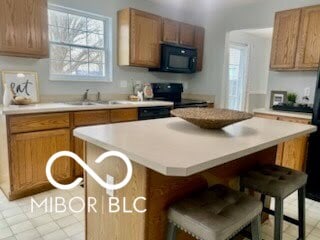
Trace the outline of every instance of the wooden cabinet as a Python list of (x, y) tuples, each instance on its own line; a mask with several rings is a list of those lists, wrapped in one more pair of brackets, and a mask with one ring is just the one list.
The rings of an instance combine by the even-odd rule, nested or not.
[(320, 5), (314, 6), (278, 12), (275, 17), (274, 32), (271, 56), (270, 70), (275, 70), (296, 71), (300, 70), (305, 71), (312, 71), (317, 70), (320, 60)]
[(138, 110), (136, 109), (113, 109), (115, 110), (111, 110), (111, 123), (123, 122), (134, 121), (138, 120)]
[(121, 66), (133, 66), (155, 68), (160, 66), (160, 52), (161, 30), (162, 18), (159, 16), (145, 12), (133, 9), (125, 9), (118, 12), (118, 64)]
[(1, 0), (0, 15), (0, 54), (4, 55), (25, 57), (44, 58), (48, 57), (48, 31), (47, 0)]
[(163, 18), (163, 24), (162, 41), (165, 42), (174, 43), (178, 44), (179, 42), (179, 35), (180, 23), (177, 21), (165, 18), (164, 20)]
[(300, 9), (290, 10), (276, 13), (275, 19), (272, 48), (271, 57), (271, 63), (270, 65), (271, 69), (292, 69), (295, 67), (295, 63), (297, 46), (299, 31), (301, 11)]
[(204, 40), (204, 28), (185, 23), (179, 22), (174, 20), (161, 17), (153, 14), (130, 8), (118, 11), (118, 27), (117, 31), (118, 45), (118, 66), (130, 66), (150, 68), (158, 68), (160, 65), (161, 56), (160, 49), (160, 43), (164, 42), (183, 45), (197, 48), (198, 52), (198, 60), (197, 71), (201, 71), (203, 62)]
[(298, 45), (296, 64), (296, 68), (304, 70), (315, 70), (318, 68), (320, 61), (320, 4), (319, 6), (309, 7), (302, 9), (301, 20), (301, 24)]
[(194, 46), (195, 34), (195, 27), (196, 26), (185, 23), (181, 23), (180, 25), (179, 42), (182, 45), (190, 46)]
[[(307, 153), (308, 143), (308, 136), (304, 136), (279, 144), (278, 146), (276, 164), (293, 169), (300, 171), (305, 171), (305, 166)], [(257, 113), (259, 114), (255, 114), (255, 117), (259, 117), (277, 120), (296, 123), (305, 124), (310, 124), (311, 122), (310, 120), (297, 118), (280, 116), (268, 114), (261, 114)]]
[[(38, 189), (48, 184), (48, 182), (45, 171), (47, 161), (56, 152), (65, 150), (70, 151), (70, 129), (58, 129), (60, 130), (40, 131), (38, 132), (22, 133), (12, 135), (10, 143), (11, 161), (12, 189), (13, 194), (22, 194), (27, 191), (30, 190)], [(71, 167), (71, 160), (67, 158), (60, 158), (54, 163), (52, 173), (54, 177), (57, 181), (62, 181), (71, 179), (73, 175)]]
[(197, 27), (199, 26), (195, 27), (195, 34), (194, 43), (194, 47), (197, 48), (198, 57), (197, 58), (197, 71), (201, 71), (203, 67), (203, 61), (204, 47), (205, 29), (202, 27)]

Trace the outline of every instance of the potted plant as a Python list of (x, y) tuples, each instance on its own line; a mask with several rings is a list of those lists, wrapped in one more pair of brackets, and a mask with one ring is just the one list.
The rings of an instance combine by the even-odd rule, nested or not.
[(290, 105), (294, 105), (296, 102), (297, 98), (297, 94), (295, 93), (288, 93), (287, 98), (289, 106)]

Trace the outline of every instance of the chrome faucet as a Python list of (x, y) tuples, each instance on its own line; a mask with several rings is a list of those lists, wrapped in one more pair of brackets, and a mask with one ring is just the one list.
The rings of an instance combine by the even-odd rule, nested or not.
[(87, 89), (83, 95), (82, 101), (83, 100), (84, 101), (88, 101), (88, 95), (89, 89)]

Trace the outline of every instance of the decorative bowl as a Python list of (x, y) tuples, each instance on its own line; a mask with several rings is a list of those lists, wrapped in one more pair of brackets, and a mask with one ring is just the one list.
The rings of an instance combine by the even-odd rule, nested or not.
[(12, 100), (15, 105), (27, 105), (32, 103), (32, 99), (28, 98), (21, 97), (17, 97)]
[(225, 109), (203, 108), (183, 108), (179, 109), (175, 109), (170, 112), (174, 116), (179, 117), (193, 124), (205, 129), (220, 129), (228, 125), (245, 120), (252, 118), (253, 116), (252, 114), (245, 112), (231, 110)]

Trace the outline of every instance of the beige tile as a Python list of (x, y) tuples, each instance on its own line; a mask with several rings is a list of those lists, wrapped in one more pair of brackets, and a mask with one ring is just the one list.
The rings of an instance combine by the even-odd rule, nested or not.
[(63, 240), (68, 238), (68, 237), (65, 232), (61, 230), (58, 230), (56, 231), (44, 236), (43, 237), (44, 240)]
[[(290, 225), (284, 232), (289, 235), (294, 237), (298, 237), (298, 227), (296, 225), (290, 224)], [(308, 235), (314, 228), (313, 226), (307, 225), (306, 226), (306, 234)]]
[(18, 239), (16, 240), (32, 240), (36, 239), (41, 236), (40, 235), (35, 229), (30, 229), (30, 230), (20, 233), (14, 236)]
[(0, 222), (0, 232), (1, 230), (2, 229), (8, 227), (8, 224), (6, 220), (5, 219), (1, 219)]
[(63, 228), (74, 223), (78, 222), (78, 220), (73, 216), (72, 215), (56, 220), (56, 223), (62, 228)]
[(13, 233), (16, 234), (29, 230), (34, 228), (32, 224), (29, 220), (13, 225), (10, 226), (10, 227)]
[(76, 218), (77, 218), (78, 221), (83, 221), (85, 219), (85, 215), (84, 212), (80, 212), (82, 213), (76, 213), (72, 215)]
[(74, 235), (78, 234), (84, 231), (84, 226), (79, 222), (77, 222), (64, 228), (63, 229), (64, 232), (70, 237)]
[(19, 206), (14, 202), (10, 202), (6, 200), (2, 202), (1, 201), (0, 207), (0, 211), (4, 211), (3, 210), (14, 208)]
[(71, 215), (72, 214), (68, 211), (67, 211), (63, 213), (54, 213), (50, 214), (53, 220), (57, 220), (63, 218), (64, 218)]
[(10, 228), (8, 227), (4, 228), (3, 227), (0, 231), (0, 239), (2, 240), (9, 237), (13, 236), (13, 234)]
[(42, 235), (46, 235), (52, 232), (59, 230), (59, 226), (54, 222), (52, 222), (39, 226), (36, 228), (38, 232)]
[(46, 214), (42, 215), (42, 216), (31, 219), (30, 220), (34, 227), (36, 227), (46, 224), (50, 222), (53, 222), (53, 220), (49, 214)]
[[(71, 237), (72, 240), (85, 240), (85, 236), (84, 232), (80, 232), (82, 233), (79, 233)], [(264, 239), (267, 240), (269, 239)]]
[(28, 220), (27, 216), (23, 213), (18, 215), (10, 217), (9, 217), (5, 219), (9, 225), (14, 225), (24, 221)]
[(22, 208), (16, 207), (8, 209), (2, 211), (1, 214), (5, 217), (3, 218), (7, 218), (18, 215), (24, 212), (20, 209)]
[(17, 240), (15, 236), (13, 236), (9, 237), (2, 240)]
[(31, 209), (32, 210), (31, 208), (30, 210), (25, 212), (25, 214), (26, 214), (29, 219), (30, 217), (30, 219), (39, 217), (45, 214), (48, 214), (44, 211), (46, 210), (42, 208), (34, 208), (32, 213)]

